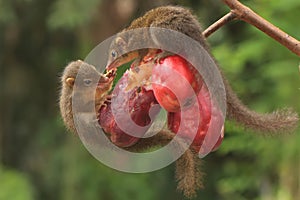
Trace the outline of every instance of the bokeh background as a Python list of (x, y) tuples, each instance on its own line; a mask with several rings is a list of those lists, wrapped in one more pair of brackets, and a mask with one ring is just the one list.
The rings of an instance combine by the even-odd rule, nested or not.
[[(83, 146), (79, 139), (66, 131), (59, 114), (58, 104), (59, 88), (59, 78), (65, 66), (72, 60), (83, 59), (99, 43), (124, 28), (129, 22), (149, 9), (162, 5), (174, 4), (190, 7), (206, 27), (226, 13), (229, 9), (219, 0), (148, 0), (144, 1), (138, 0), (0, 0), (0, 184), (0, 200), (124, 200), (183, 199), (182, 194), (177, 191), (174, 179), (174, 164), (155, 172), (144, 174), (126, 174), (110, 169), (93, 158)], [(300, 198), (300, 133), (299, 129), (293, 134), (284, 134), (278, 137), (262, 136), (244, 129), (231, 122), (226, 122), (225, 138), (221, 148), (204, 159), (203, 171), (205, 171), (205, 189), (199, 191), (197, 199), (220, 199), (241, 200), (245, 199), (282, 200), (294, 200)], [(236, 92), (249, 107), (260, 112), (269, 112), (278, 108), (293, 107), (300, 113), (300, 80), (298, 67), (299, 58), (270, 38), (250, 25), (243, 22), (234, 22), (224, 27), (209, 38), (212, 51)], [(261, 15), (293, 36), (300, 39), (300, 0), (295, 0), (244, 0), (243, 2)]]

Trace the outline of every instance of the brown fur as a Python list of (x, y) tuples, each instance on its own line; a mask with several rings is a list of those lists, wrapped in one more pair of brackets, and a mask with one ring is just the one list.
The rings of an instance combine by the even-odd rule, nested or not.
[(82, 63), (83, 62), (79, 60), (77, 61), (71, 62), (65, 69), (61, 78), (61, 85), (62, 85), (59, 104), (61, 115), (64, 122), (67, 128), (74, 133), (76, 133), (76, 131), (73, 119), (72, 105), (73, 87), (73, 86), (67, 84), (66, 82), (67, 78), (76, 78), (78, 71), (78, 70)]

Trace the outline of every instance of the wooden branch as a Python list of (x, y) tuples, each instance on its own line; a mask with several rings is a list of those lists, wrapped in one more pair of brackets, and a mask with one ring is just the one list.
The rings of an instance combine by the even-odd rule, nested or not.
[(300, 42), (296, 39), (292, 37), (261, 17), (249, 8), (238, 1), (236, 0), (223, 0), (223, 2), (229, 6), (231, 10), (231, 12), (235, 14), (237, 18), (242, 20), (256, 27), (280, 43), (294, 53), (299, 56), (300, 56)]
[(207, 38), (213, 33), (226, 24), (230, 22), (235, 19), (236, 19), (236, 15), (232, 12), (230, 12), (224, 16), (217, 21), (213, 24), (209, 26), (206, 30), (202, 31), (204, 32), (202, 33), (205, 38)]

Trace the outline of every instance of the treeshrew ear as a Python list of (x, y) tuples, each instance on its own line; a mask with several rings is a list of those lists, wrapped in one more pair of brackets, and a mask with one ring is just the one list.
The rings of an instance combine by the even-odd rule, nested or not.
[(125, 40), (121, 37), (117, 37), (116, 39), (116, 43), (118, 46), (122, 46), (122, 47), (126, 46), (126, 44)]
[(65, 80), (66, 84), (70, 87), (73, 87), (75, 82), (75, 79), (71, 77), (70, 77)]

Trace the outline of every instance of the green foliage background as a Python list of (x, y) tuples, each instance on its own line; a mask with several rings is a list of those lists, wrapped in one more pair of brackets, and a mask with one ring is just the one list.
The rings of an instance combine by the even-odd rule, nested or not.
[[(59, 92), (59, 77), (65, 65), (72, 60), (83, 59), (92, 48), (109, 36), (115, 33), (145, 11), (158, 5), (177, 4), (192, 8), (205, 28), (229, 10), (221, 1), (195, 0), (190, 1), (174, 0), (149, 1), (125, 0), (133, 9), (125, 7), (128, 11), (126, 17), (119, 9), (123, 5), (117, 0), (11, 0), (0, 0), (0, 181), (0, 200), (33, 200), (38, 199), (49, 200), (106, 199), (117, 200), (136, 199), (140, 200), (163, 199), (182, 199), (183, 197), (176, 189), (173, 165), (159, 171), (146, 174), (125, 174), (111, 169), (101, 164), (91, 156), (76, 137), (66, 132), (59, 115), (57, 103)], [(282, 200), (293, 200), (300, 197), (300, 137), (299, 130), (294, 133), (273, 137), (265, 137), (236, 126), (233, 122), (227, 122), (224, 142), (219, 150), (204, 159), (205, 189), (200, 191), (197, 199), (220, 199), (241, 200), (245, 199)], [(270, 112), (278, 108), (293, 107), (300, 114), (300, 97), (299, 93), (300, 83), (298, 67), (299, 58), (270, 38), (250, 25), (243, 22), (234, 22), (224, 27), (209, 38), (212, 51), (236, 92), (250, 108), (262, 112)], [(300, 0), (280, 0), (276, 1), (260, 0), (242, 1), (268, 20), (296, 38), (300, 39), (299, 17)]]

